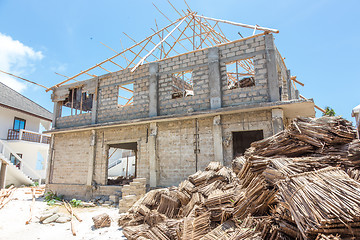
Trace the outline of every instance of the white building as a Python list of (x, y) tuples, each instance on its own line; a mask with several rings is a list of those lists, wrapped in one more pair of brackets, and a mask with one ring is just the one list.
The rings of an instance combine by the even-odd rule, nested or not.
[(352, 117), (354, 117), (356, 121), (356, 125), (357, 133), (358, 138), (359, 138), (360, 132), (360, 105), (356, 106), (354, 109), (353, 107), (352, 113)]
[(0, 160), (1, 164), (0, 177), (0, 188), (12, 184), (17, 185), (26, 184), (30, 184), (41, 179), (45, 179), (46, 175), (45, 173), (50, 137), (49, 135), (41, 134), (41, 130), (49, 130), (51, 125), (52, 117), (52, 113), (4, 84), (0, 82)]

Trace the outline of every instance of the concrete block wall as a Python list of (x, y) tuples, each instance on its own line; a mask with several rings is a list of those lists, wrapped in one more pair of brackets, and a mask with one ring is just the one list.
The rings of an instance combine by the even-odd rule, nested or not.
[[(222, 87), (222, 107), (239, 105), (251, 102), (255, 103), (258, 102), (265, 102), (269, 101), (268, 90), (266, 56), (264, 51), (265, 49), (265, 44), (264, 35), (259, 37), (250, 39), (225, 45), (219, 47), (220, 53), (220, 67)], [(253, 60), (255, 72), (255, 86), (244, 88), (228, 89), (226, 70), (226, 63), (236, 60), (240, 60), (250, 58), (250, 56)]]
[(280, 55), (279, 51), (275, 51), (276, 63), (276, 65), (278, 73), (279, 86), (281, 87), (281, 100), (290, 100), (289, 93), (289, 87), (291, 88), (290, 80), (289, 82), (288, 79), (290, 76), (288, 76), (287, 71), (287, 69), (285, 65), (281, 55)]
[(90, 142), (91, 138), (90, 131), (84, 131), (86, 132), (66, 133), (56, 134), (54, 137), (54, 151), (52, 161), (52, 167), (50, 179), (50, 183), (63, 184), (76, 184), (85, 185), (87, 177), (88, 171), (88, 163), (90, 159)]
[[(149, 107), (149, 83), (148, 79), (149, 69), (149, 65), (147, 64), (139, 67), (135, 72), (131, 73), (131, 68), (101, 76), (99, 79), (99, 91), (97, 115), (97, 123), (111, 122), (141, 118), (148, 117)], [(118, 100), (119, 86), (125, 85), (133, 82), (133, 105), (129, 105), (124, 107), (118, 107)]]
[(136, 163), (137, 165), (137, 169), (136, 173), (137, 175), (145, 178), (149, 178), (148, 166), (149, 166), (147, 145), (148, 139), (148, 129), (149, 127), (147, 123), (142, 125), (132, 126), (128, 126), (116, 128), (111, 128), (97, 131), (96, 146), (96, 153), (94, 173), (95, 173), (93, 178), (95, 182), (102, 185), (106, 184), (107, 176), (107, 170), (108, 162), (107, 158), (109, 145), (113, 144), (135, 142), (137, 143), (137, 153), (136, 151), (137, 159)]
[(64, 128), (71, 127), (82, 126), (91, 124), (91, 113), (89, 112), (87, 113), (80, 114), (76, 115), (68, 116), (61, 117), (56, 119), (56, 128)]
[(258, 111), (242, 113), (238, 114), (224, 115), (222, 117), (223, 141), (224, 153), (224, 162), (225, 166), (230, 166), (233, 159), (233, 151), (232, 132), (246, 131), (259, 130), (263, 130), (264, 138), (269, 137), (273, 135), (273, 129), (271, 121), (272, 117), (271, 110), (267, 111)]
[[(272, 35), (262, 35), (247, 39), (243, 39), (218, 46), (216, 51), (212, 48), (191, 52), (152, 63), (140, 66), (135, 72), (131, 73), (131, 69), (126, 69), (98, 77), (97, 91), (98, 95), (96, 110), (92, 112), (92, 122), (88, 115), (57, 118), (56, 128), (62, 128), (99, 123), (106, 123), (165, 115), (182, 114), (186, 113), (251, 103), (274, 101), (278, 101), (277, 95), (279, 85), (286, 91), (284, 76), (285, 67), (274, 52), (273, 40)], [(226, 63), (247, 58), (253, 58), (255, 70), (255, 86), (246, 88), (228, 89), (226, 71)], [(172, 74), (192, 70), (194, 96), (172, 99)], [(134, 83), (133, 105), (118, 107), (118, 92), (119, 86)], [(275, 65), (270, 57), (277, 57), (277, 61), (281, 73), (279, 79)], [(157, 64), (156, 69), (152, 72), (151, 64)], [(273, 79), (278, 79), (279, 83), (275, 80), (268, 81), (269, 76)], [(220, 89), (218, 90), (217, 81), (220, 81)], [(215, 105), (210, 101), (218, 101)], [(64, 85), (61, 89), (65, 92)]]

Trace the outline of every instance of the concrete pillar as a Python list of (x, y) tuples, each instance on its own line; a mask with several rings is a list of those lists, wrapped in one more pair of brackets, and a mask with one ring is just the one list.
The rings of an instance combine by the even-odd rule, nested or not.
[(294, 99), (295, 97), (295, 99), (299, 99), (300, 97), (299, 89), (298, 91), (296, 88), (295, 93)]
[(270, 100), (271, 102), (280, 101), (279, 81), (275, 54), (276, 54), (274, 41), (273, 36), (272, 34), (268, 34), (266, 35), (265, 36), (266, 55), (266, 59), (268, 78), (268, 87)]
[(213, 117), (213, 130), (214, 148), (214, 161), (220, 162), (220, 163), (224, 165), (223, 150), (223, 146), (222, 141), (223, 137), (222, 136), (222, 132), (221, 117), (220, 115)]
[(51, 183), (52, 179), (53, 166), (54, 150), (54, 142), (55, 134), (52, 134), (51, 137), (49, 147), (47, 163), (46, 175), (45, 184), (47, 185)]
[(279, 108), (275, 109), (272, 109), (272, 121), (273, 133), (274, 135), (278, 133), (283, 130), (284, 130), (284, 122), (283, 110)]
[(149, 72), (150, 76), (149, 83), (149, 117), (159, 116), (158, 115), (158, 63), (154, 62), (149, 64)]
[(287, 86), (288, 96), (288, 100), (292, 100), (292, 91), (293, 87), (292, 89), (291, 79), (291, 75), (290, 70), (287, 70)]
[(88, 164), (88, 168), (87, 183), (86, 185), (89, 186), (91, 186), (93, 178), (93, 175), (95, 160), (96, 155), (95, 157), (96, 137), (96, 132), (95, 130), (91, 130), (90, 147), (90, 156)]
[(209, 49), (208, 58), (209, 72), (209, 76), (210, 98), (210, 105), (211, 109), (217, 109), (222, 107), (221, 94), (221, 77), (220, 72), (219, 53), (219, 49), (216, 47)]
[(56, 119), (59, 117), (61, 117), (61, 102), (54, 102), (53, 112), (52, 125), (52, 129), (55, 129), (56, 127)]
[(0, 178), (0, 189), (4, 189), (5, 188), (6, 174), (7, 163), (3, 162), (1, 163)]
[(150, 132), (148, 142), (149, 162), (149, 169), (150, 177), (149, 181), (150, 187), (156, 187), (158, 184), (160, 171), (159, 173), (159, 165), (157, 157), (156, 141), (157, 133), (157, 124), (155, 123), (150, 123)]
[(96, 84), (95, 82), (96, 85), (95, 92), (93, 96), (92, 108), (91, 113), (91, 122), (92, 124), (96, 124), (97, 122), (97, 114), (98, 98), (98, 92), (99, 84), (98, 86), (99, 80), (99, 79), (97, 76), (95, 80)]

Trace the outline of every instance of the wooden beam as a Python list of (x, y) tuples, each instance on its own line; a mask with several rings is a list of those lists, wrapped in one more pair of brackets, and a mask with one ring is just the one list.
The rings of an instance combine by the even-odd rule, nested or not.
[(267, 32), (279, 33), (279, 30), (275, 29), (268, 28), (257, 26), (250, 25), (241, 23), (234, 22), (225, 20), (212, 18), (208, 17), (201, 16), (199, 15), (194, 15), (201, 18), (210, 20), (220, 22), (229, 24), (237, 26), (239, 26), (247, 28), (261, 30)]
[(294, 82), (298, 83), (299, 85), (303, 86), (305, 85), (301, 82), (297, 80), (297, 76), (291, 76), (290, 79)]
[(133, 93), (133, 90), (131, 90), (122, 86), (120, 86), (118, 87), (126, 91)]
[[(326, 111), (315, 104), (314, 103), (314, 107), (320, 111), (324, 113), (326, 113)], [(303, 96), (299, 94), (299, 97), (305, 100), (309, 100)]]
[(132, 68), (131, 72), (134, 72), (137, 68), (139, 66), (142, 64), (143, 64), (144, 60), (150, 55), (151, 55), (152, 51), (153, 53), (157, 47), (164, 41), (183, 23), (187, 16), (186, 17), (182, 17), (184, 18), (174, 27), (172, 31), (167, 34), (164, 39), (161, 40), (163, 41), (161, 41), (147, 54), (136, 64), (134, 68)]
[(48, 88), (42, 85), (29, 80), (15, 75), (1, 70), (0, 71), (1, 72), (8, 75), (12, 76), (25, 81), (36, 85), (44, 88), (46, 89)]

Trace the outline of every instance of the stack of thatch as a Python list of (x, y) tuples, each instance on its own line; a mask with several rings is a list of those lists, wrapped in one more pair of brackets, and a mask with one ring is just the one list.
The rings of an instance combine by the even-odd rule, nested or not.
[(222, 166), (214, 161), (204, 170), (190, 176), (177, 187), (153, 190), (149, 192), (132, 207), (126, 215), (120, 216), (119, 225), (124, 227), (124, 234), (129, 239), (240, 239), (360, 239), (360, 170), (360, 142), (355, 139), (355, 131), (345, 119), (334, 117), (325, 117), (318, 119), (299, 119), (293, 122), (289, 128), (274, 136), (252, 144), (244, 156), (233, 160), (233, 169)]

